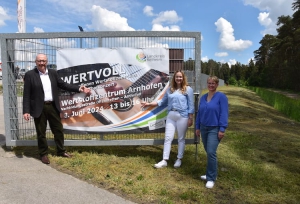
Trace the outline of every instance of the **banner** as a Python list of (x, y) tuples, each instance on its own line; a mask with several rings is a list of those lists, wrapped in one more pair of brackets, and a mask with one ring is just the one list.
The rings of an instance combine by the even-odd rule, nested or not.
[(60, 99), (61, 108), (63, 112), (62, 121), (64, 129), (76, 131), (94, 132), (155, 131), (163, 131), (165, 125), (166, 107), (153, 107), (141, 108), (141, 101), (153, 102), (161, 99), (169, 84), (169, 50), (164, 48), (149, 48), (145, 49), (125, 48), (109, 49), (111, 48), (96, 48), (94, 49), (62, 49), (57, 51), (57, 66), (58, 74), (65, 82), (78, 85), (84, 85), (91, 89), (91, 94), (77, 93), (72, 95), (68, 92), (62, 92)]
[(17, 7), (18, 23), (18, 32), (21, 33), (26, 33), (26, 22), (25, 11), (26, 13), (25, 4), (25, 0), (17, 0)]

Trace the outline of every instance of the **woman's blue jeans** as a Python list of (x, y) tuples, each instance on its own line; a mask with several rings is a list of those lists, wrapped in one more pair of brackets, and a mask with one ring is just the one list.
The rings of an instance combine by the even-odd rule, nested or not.
[(216, 151), (220, 141), (218, 137), (219, 127), (217, 126), (205, 126), (201, 125), (200, 128), (202, 141), (207, 155), (207, 161), (206, 176), (206, 180), (209, 181), (215, 181), (217, 177), (218, 172), (217, 155)]

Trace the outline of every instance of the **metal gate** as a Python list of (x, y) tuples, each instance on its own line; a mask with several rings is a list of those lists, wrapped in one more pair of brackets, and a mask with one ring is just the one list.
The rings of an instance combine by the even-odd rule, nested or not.
[[(189, 85), (193, 88), (195, 95), (195, 109), (197, 112), (198, 97), (201, 92), (200, 75), (201, 75), (200, 32), (164, 32), (142, 31), (116, 31), (112, 32), (85, 32), (63, 33), (26, 33), (0, 34), (1, 53), (3, 76), (3, 93), (5, 124), (6, 146), (37, 146), (36, 133), (33, 120), (27, 121), (23, 120), (22, 105), (23, 85), (22, 74), (28, 68), (32, 69), (35, 65), (35, 58), (38, 53), (45, 53), (48, 57), (48, 68), (56, 68), (56, 50), (64, 48), (89, 48), (104, 47), (109, 48), (128, 47), (137, 48), (160, 47), (169, 48), (170, 60), (170, 77), (174, 71), (183, 70), (187, 76)], [(65, 134), (65, 146), (102, 146), (125, 145), (159, 145), (164, 143), (164, 133), (151, 133), (131, 134), (114, 132), (110, 134), (105, 133), (69, 134)], [(194, 133), (194, 125), (188, 129), (186, 137), (186, 144), (197, 144), (198, 140)], [(54, 145), (53, 136), (49, 128), (46, 135), (50, 145)], [(174, 139), (173, 143), (177, 145), (177, 140)]]

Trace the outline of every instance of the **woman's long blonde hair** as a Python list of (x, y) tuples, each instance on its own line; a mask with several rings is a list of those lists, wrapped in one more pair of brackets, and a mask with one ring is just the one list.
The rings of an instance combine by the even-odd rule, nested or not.
[(175, 78), (176, 74), (180, 72), (182, 74), (183, 80), (181, 86), (182, 84), (181, 91), (183, 94), (186, 93), (187, 87), (188, 85), (186, 77), (183, 71), (179, 70), (180, 71), (176, 71), (173, 76), (171, 83), (171, 87), (170, 89), (171, 93), (172, 93), (177, 90), (177, 86), (175, 80)]

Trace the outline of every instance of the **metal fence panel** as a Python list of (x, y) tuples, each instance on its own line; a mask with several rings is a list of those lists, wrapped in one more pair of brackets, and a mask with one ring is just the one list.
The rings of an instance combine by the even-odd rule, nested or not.
[[(170, 76), (177, 70), (183, 70), (187, 76), (189, 85), (194, 89), (195, 95), (195, 105), (197, 111), (198, 97), (201, 93), (201, 89), (200, 36), (200, 32), (159, 32), (137, 31), (131, 32), (123, 31), (117, 32), (88, 32), (66, 33), (34, 33), (0, 34), (1, 52), (3, 75), (3, 88), (5, 123), (6, 146), (37, 146), (36, 133), (33, 120), (27, 121), (23, 119), (22, 106), (23, 80), (19, 70), (26, 71), (35, 67), (35, 58), (38, 53), (45, 53), (48, 57), (48, 68), (56, 69), (56, 50), (64, 48), (87, 48), (106, 47), (110, 48), (127, 47), (141, 48), (158, 47), (170, 48)], [(154, 145), (163, 144), (164, 138), (164, 133), (121, 134), (117, 132), (109, 134), (98, 133), (96, 134), (65, 134), (65, 146), (90, 146), (125, 145)], [(189, 127), (186, 137), (186, 143), (191, 144), (198, 143), (197, 138), (194, 134), (194, 127)], [(46, 135), (50, 145), (54, 145), (53, 136), (49, 128)], [(177, 139), (172, 142), (177, 144)]]

